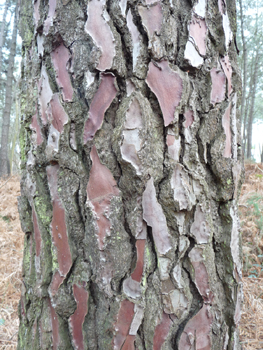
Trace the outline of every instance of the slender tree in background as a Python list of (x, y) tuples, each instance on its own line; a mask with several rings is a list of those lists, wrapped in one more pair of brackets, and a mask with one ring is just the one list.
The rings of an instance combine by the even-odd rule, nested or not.
[(12, 88), (14, 77), (13, 79), (14, 67), (14, 63), (16, 52), (17, 29), (18, 19), (18, 11), (19, 7), (17, 1), (15, 12), (12, 35), (8, 66), (6, 83), (5, 94), (5, 100), (3, 112), (2, 117), (2, 127), (1, 138), (0, 161), (0, 177), (10, 174), (9, 151), (9, 136), (10, 118), (12, 103)]
[(21, 148), (22, 176), (19, 209), (25, 240), (18, 349), (78, 349), (101, 350), (240, 349), (238, 333), (242, 295), (240, 245), (237, 204), (242, 169), (237, 95), (241, 86), (236, 63), (235, 34), (235, 2), (200, 0), (196, 3), (185, 0), (156, 1), (94, 0), (89, 1), (57, 0), (41, 1), (21, 0), (21, 34), (23, 38), (23, 57), (21, 91)]
[(2, 73), (3, 59), (3, 52), (2, 52), (5, 40), (5, 34), (6, 20), (8, 9), (10, 2), (10, 0), (6, 0), (4, 7), (3, 15), (2, 20), (0, 32), (0, 89), (1, 91), (2, 80), (2, 76), (1, 78)]

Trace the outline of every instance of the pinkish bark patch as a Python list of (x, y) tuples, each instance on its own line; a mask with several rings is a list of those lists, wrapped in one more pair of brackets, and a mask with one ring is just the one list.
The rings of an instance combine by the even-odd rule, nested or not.
[(52, 99), (50, 101), (50, 108), (48, 111), (49, 119), (56, 130), (60, 133), (63, 131), (64, 127), (64, 126), (68, 121), (68, 116), (65, 111), (63, 107), (60, 102), (58, 94), (54, 94), (52, 97)]
[(189, 27), (189, 34), (193, 39), (195, 43), (198, 48), (199, 52), (201, 55), (205, 55), (206, 53), (206, 39), (207, 27), (204, 19), (200, 19), (195, 16), (193, 16)]
[(145, 244), (146, 240), (145, 239), (141, 239), (136, 241), (137, 256), (137, 260), (136, 267), (132, 274), (131, 275), (132, 279), (138, 282), (140, 282), (142, 277), (144, 262), (144, 256)]
[(159, 254), (165, 254), (172, 248), (165, 215), (164, 214), (161, 206), (158, 202), (156, 197), (156, 193), (152, 177), (147, 183), (146, 188), (143, 194), (142, 204), (143, 210), (143, 219), (147, 222), (148, 226), (152, 227), (153, 238)]
[(223, 154), (224, 157), (229, 158), (231, 157), (232, 153), (232, 144), (231, 146), (232, 141), (232, 137), (230, 124), (231, 110), (231, 103), (229, 103), (229, 105), (225, 112), (225, 113), (222, 119), (222, 126), (223, 126), (226, 137), (225, 148)]
[(126, 119), (124, 125), (125, 128), (128, 129), (142, 128), (143, 126), (142, 118), (142, 114), (140, 106), (138, 101), (135, 97), (130, 105), (128, 110), (126, 114)]
[(172, 70), (169, 66), (168, 61), (164, 60), (159, 62), (157, 67), (150, 61), (146, 82), (147, 84), (156, 96), (158, 100), (163, 114), (164, 124), (167, 127), (174, 119), (175, 108), (179, 105), (182, 95), (183, 87), (182, 80), (178, 73)]
[(92, 140), (96, 132), (101, 126), (104, 118), (104, 114), (111, 104), (116, 95), (117, 91), (114, 84), (116, 79), (114, 75), (110, 73), (111, 74), (101, 74), (101, 82), (99, 87), (92, 100), (90, 107), (88, 120), (86, 122), (84, 127), (84, 131), (83, 140), (85, 145), (89, 140)]
[(82, 328), (85, 318), (86, 315), (88, 311), (88, 301), (89, 295), (88, 293), (83, 286), (79, 287), (78, 285), (74, 284), (73, 287), (73, 292), (75, 300), (77, 304), (77, 308), (73, 315), (71, 316), (69, 321), (71, 325), (72, 329), (72, 334), (73, 342), (77, 350), (84, 350), (84, 340)]
[(53, 274), (51, 283), (49, 288), (49, 292), (51, 297), (55, 296), (60, 286), (63, 282), (64, 281), (64, 277), (60, 275), (59, 271), (57, 271)]
[(232, 67), (229, 58), (229, 56), (227, 55), (220, 60), (222, 68), (223, 68), (226, 78), (227, 76), (228, 86), (228, 97), (229, 97), (232, 91)]
[(86, 32), (91, 36), (95, 43), (97, 47), (99, 47), (101, 51), (101, 56), (97, 68), (98, 70), (103, 71), (112, 67), (113, 60), (116, 54), (115, 50), (114, 37), (107, 21), (108, 14), (105, 8), (105, 1), (91, 0), (88, 4), (87, 14), (88, 18), (85, 27)]
[(36, 133), (36, 142), (37, 146), (41, 145), (43, 141), (43, 138), (41, 133), (41, 129), (37, 119), (37, 114), (36, 114), (32, 117), (32, 121), (30, 127), (31, 125), (31, 129), (33, 129)]
[(191, 349), (200, 350), (211, 350), (211, 329), (213, 318), (210, 311), (210, 306), (204, 304), (202, 308), (187, 324), (181, 336), (179, 343), (179, 350), (193, 350)]
[(210, 235), (210, 228), (206, 220), (206, 216), (202, 209), (200, 205), (197, 205), (194, 217), (194, 222), (191, 227), (190, 231), (194, 236), (195, 237), (198, 244), (207, 243), (209, 239)]
[(134, 342), (136, 338), (136, 336), (132, 335), (128, 335), (121, 349), (122, 350), (135, 350), (134, 343)]
[(44, 34), (47, 35), (51, 26), (53, 25), (53, 19), (55, 14), (56, 6), (56, 0), (49, 0), (49, 10), (47, 18), (44, 23)]
[(59, 345), (60, 340), (59, 331), (59, 324), (57, 315), (55, 311), (55, 310), (51, 304), (50, 298), (49, 300), (49, 305), (51, 316), (52, 332), (53, 346), (53, 350), (57, 350)]
[(51, 52), (51, 57), (56, 73), (56, 78), (58, 85), (62, 88), (62, 92), (63, 98), (66, 101), (71, 101), (73, 96), (73, 89), (71, 83), (70, 77), (67, 69), (67, 65), (70, 58), (69, 50), (65, 47), (63, 43), (61, 43), (55, 50)]
[(58, 195), (58, 174), (59, 168), (58, 164), (53, 166), (47, 166), (47, 172), (48, 182), (53, 204), (53, 216), (51, 224), (52, 234), (52, 241), (56, 248), (60, 275), (65, 277), (69, 271), (72, 265), (72, 259), (68, 240), (66, 224), (65, 219), (65, 211), (63, 207), (60, 199)]
[(174, 161), (179, 161), (179, 158), (181, 146), (180, 137), (179, 137), (176, 139), (174, 135), (170, 134), (167, 134), (166, 143), (168, 147), (168, 153)]
[(134, 23), (133, 21), (133, 17), (130, 8), (127, 15), (127, 25), (129, 30), (131, 34), (133, 46), (133, 71), (135, 68), (137, 63), (138, 57), (140, 53), (140, 34), (137, 27)]
[(167, 337), (169, 333), (170, 328), (172, 324), (172, 321), (168, 314), (164, 313), (163, 313), (161, 321), (156, 327), (155, 330), (153, 342), (153, 350), (161, 350), (161, 348)]
[(32, 209), (33, 222), (34, 232), (35, 242), (36, 256), (39, 257), (40, 255), (41, 247), (41, 243), (42, 241), (37, 218), (36, 213), (33, 207)]
[(108, 218), (103, 214), (107, 211), (108, 212), (110, 204), (111, 198), (119, 195), (119, 190), (118, 190), (116, 182), (108, 168), (101, 163), (95, 146), (93, 146), (90, 156), (92, 161), (92, 167), (90, 172), (90, 176), (87, 187), (87, 191), (88, 197), (91, 202), (98, 217), (97, 221), (98, 229), (98, 237), (99, 249), (102, 250), (104, 249), (104, 241), (108, 230), (110, 233), (110, 228), (111, 224)]
[(41, 116), (42, 122), (45, 126), (47, 123), (47, 117), (46, 113), (48, 106), (49, 103), (52, 97), (53, 93), (50, 87), (49, 80), (46, 70), (45, 66), (42, 66), (41, 75), (38, 86), (39, 92), (39, 101), (41, 109)]
[(185, 120), (183, 124), (185, 128), (187, 128), (191, 126), (194, 121), (194, 114), (192, 110), (187, 110), (184, 114)]
[(129, 333), (130, 325), (131, 325), (134, 314), (134, 304), (128, 300), (126, 299), (121, 302), (121, 306), (119, 312), (118, 311), (117, 321), (115, 327), (116, 335), (113, 341), (114, 345), (114, 350), (118, 350), (122, 349), (122, 345), (123, 345)]
[(200, 248), (195, 247), (190, 251), (189, 255), (192, 266), (193, 265), (195, 273), (195, 283), (198, 290), (204, 301), (207, 302), (211, 303), (214, 297), (212, 291), (210, 290), (208, 273), (206, 267), (204, 263), (204, 259), (202, 256), (203, 250)]
[(221, 102), (225, 99), (226, 83), (226, 77), (223, 71), (213, 68), (210, 72), (212, 83), (212, 87), (210, 99), (210, 102), (214, 105), (217, 103)]
[(150, 38), (156, 33), (156, 34), (160, 34), (162, 23), (162, 17), (163, 19), (162, 12), (162, 7), (160, 3), (157, 3), (156, 5), (148, 7), (138, 6), (139, 13), (141, 17), (142, 21), (143, 24), (147, 31)]

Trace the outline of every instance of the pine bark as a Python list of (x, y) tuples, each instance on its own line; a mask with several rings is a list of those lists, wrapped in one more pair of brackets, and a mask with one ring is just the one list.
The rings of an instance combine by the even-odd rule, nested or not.
[(10, 173), (9, 154), (8, 156), (9, 150), (9, 136), (10, 118), (12, 103), (12, 91), (13, 81), (14, 63), (16, 52), (17, 26), (18, 28), (18, 11), (19, 7), (16, 5), (15, 15), (14, 19), (9, 58), (6, 82), (5, 97), (4, 107), (2, 117), (2, 129), (1, 138), (0, 161), (0, 177), (8, 175)]
[(194, 5), (187, 0), (164, 2), (148, 0), (144, 3), (109, 0), (74, 1), (60, 0), (38, 1), (22, 0), (20, 33), (23, 38), (23, 58), (21, 92), (22, 125), (20, 138), (22, 170), (21, 193), (19, 208), (25, 240), (18, 349), (75, 349), (103, 350), (240, 349), (238, 330), (242, 297), (240, 245), (237, 202), (242, 176), (238, 104), (238, 97), (241, 86), (233, 40), (235, 9), (232, 3), (227, 9), (223, 2), (201, 0)]

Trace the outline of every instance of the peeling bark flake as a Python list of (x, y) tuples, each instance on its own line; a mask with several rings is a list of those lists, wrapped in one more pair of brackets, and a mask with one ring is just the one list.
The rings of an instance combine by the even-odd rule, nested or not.
[(158, 67), (151, 62), (150, 62), (147, 76), (146, 81), (147, 84), (156, 96), (159, 102), (163, 114), (164, 124), (167, 127), (174, 119), (175, 108), (179, 105), (182, 96), (183, 86), (182, 80), (178, 73), (172, 70), (169, 66), (168, 61), (164, 60), (158, 63)]
[(185, 48), (184, 57), (191, 65), (191, 66), (195, 67), (199, 69), (201, 65), (202, 65), (204, 60), (203, 59), (198, 52), (192, 42), (188, 40), (188, 41)]
[(55, 311), (55, 310), (51, 304), (50, 298), (49, 300), (49, 305), (50, 309), (51, 317), (52, 330), (53, 348), (52, 350), (57, 350), (59, 346), (60, 339), (59, 332), (59, 324), (56, 312)]
[(230, 102), (228, 107), (226, 110), (224, 115), (222, 119), (222, 124), (226, 136), (225, 147), (223, 154), (223, 156), (227, 158), (231, 158), (232, 152), (232, 137), (230, 124), (231, 108), (231, 102)]
[(195, 16), (193, 16), (189, 28), (189, 33), (190, 37), (194, 40), (195, 43), (198, 48), (199, 52), (201, 55), (205, 55), (206, 53), (206, 39), (207, 27), (204, 19), (200, 19)]
[(98, 242), (100, 250), (104, 250), (104, 241), (107, 233), (110, 233), (110, 228), (111, 224), (108, 218), (103, 214), (108, 211), (109, 213), (111, 197), (119, 195), (119, 189), (117, 188), (117, 184), (108, 168), (101, 163), (95, 146), (93, 146), (90, 155), (92, 162), (92, 166), (88, 183), (87, 190), (88, 198), (91, 202), (97, 215), (98, 235)]
[(205, 18), (206, 8), (206, 0), (199, 0), (197, 4), (196, 4), (194, 8), (194, 12), (199, 16), (203, 18)]
[(130, 8), (127, 15), (127, 25), (129, 30), (131, 34), (133, 45), (133, 69), (134, 71), (138, 60), (138, 57), (140, 53), (140, 44), (141, 46), (140, 39), (140, 34), (136, 25), (134, 24), (132, 14)]
[(197, 205), (195, 212), (194, 218), (194, 222), (191, 227), (190, 231), (194, 236), (195, 237), (198, 244), (208, 243), (208, 242), (210, 235), (210, 229), (208, 223), (207, 223), (205, 214), (202, 210), (201, 206)]
[(221, 102), (225, 99), (226, 81), (226, 77), (223, 71), (213, 68), (210, 72), (212, 83), (212, 88), (211, 93), (210, 102), (214, 105)]
[(136, 241), (137, 256), (137, 260), (136, 267), (132, 274), (131, 275), (132, 279), (138, 282), (140, 282), (142, 277), (144, 262), (144, 256), (145, 244), (146, 240), (145, 239), (141, 239)]
[(222, 67), (226, 77), (227, 77), (228, 85), (228, 96), (229, 98), (232, 91), (232, 67), (229, 58), (229, 56), (227, 55), (220, 60), (221, 64)]
[(41, 116), (42, 122), (45, 126), (47, 123), (47, 117), (46, 113), (48, 106), (49, 103), (52, 97), (53, 93), (50, 87), (49, 80), (46, 70), (45, 66), (42, 66), (41, 75), (38, 86), (39, 94), (39, 101), (41, 109)]
[(156, 197), (156, 193), (153, 181), (153, 178), (149, 178), (151, 179), (147, 182), (146, 188), (143, 194), (142, 204), (143, 208), (143, 219), (147, 222), (148, 226), (151, 226), (155, 245), (159, 254), (165, 255), (172, 247), (170, 239), (170, 234), (169, 234), (165, 216), (161, 206), (158, 202)]
[(142, 21), (143, 24), (147, 31), (148, 35), (150, 39), (154, 36), (155, 33), (160, 34), (162, 23), (162, 17), (163, 19), (162, 12), (162, 7), (160, 3), (157, 3), (156, 5), (149, 7), (138, 6), (139, 13), (141, 17)]
[(44, 22), (44, 29), (43, 31), (45, 35), (47, 35), (51, 26), (53, 25), (53, 19), (55, 14), (56, 6), (56, 0), (49, 0), (49, 10), (48, 15), (45, 21)]
[(47, 171), (48, 183), (52, 199), (53, 205), (53, 216), (51, 224), (52, 234), (52, 241), (56, 248), (60, 275), (65, 277), (69, 271), (72, 265), (72, 259), (68, 239), (67, 232), (67, 228), (65, 218), (65, 211), (63, 207), (60, 199), (58, 195), (58, 172), (59, 168), (58, 164), (53, 166), (48, 166)]
[(115, 327), (116, 334), (114, 340), (113, 339), (114, 345), (114, 350), (118, 350), (122, 349), (122, 345), (123, 345), (128, 335), (130, 327), (134, 314), (134, 303), (130, 302), (130, 301), (126, 299), (121, 302), (121, 305), (118, 313), (117, 320)]
[(50, 107), (51, 107), (48, 111), (49, 116), (49, 120), (57, 131), (60, 133), (63, 131), (64, 127), (64, 126), (68, 121), (68, 116), (65, 111), (60, 102), (58, 94), (54, 94), (50, 102)]
[(87, 16), (88, 18), (85, 27), (86, 32), (91, 36), (97, 46), (101, 51), (101, 56), (97, 68), (98, 70), (103, 71), (112, 67), (113, 60), (116, 54), (115, 50), (114, 37), (107, 21), (108, 15), (105, 8), (105, 0), (100, 1), (98, 0), (92, 0), (88, 3)]
[(30, 127), (31, 125), (31, 129), (35, 131), (36, 135), (36, 142), (37, 146), (41, 145), (43, 141), (43, 138), (41, 133), (41, 129), (37, 119), (37, 113), (32, 117), (32, 121)]
[(193, 350), (191, 349), (200, 350), (211, 350), (211, 337), (210, 335), (213, 318), (210, 312), (210, 306), (205, 304), (204, 304), (201, 310), (187, 323), (185, 328), (181, 336), (179, 343), (179, 350)]
[(204, 301), (207, 302), (211, 303), (212, 302), (214, 297), (209, 285), (209, 276), (206, 267), (204, 263), (204, 259), (202, 256), (203, 251), (201, 248), (195, 247), (190, 251), (189, 255), (192, 266), (193, 265), (195, 273), (195, 283), (198, 290)]
[(72, 101), (73, 93), (73, 89), (71, 83), (70, 77), (67, 68), (67, 64), (70, 58), (69, 50), (65, 47), (63, 43), (61, 43), (55, 50), (51, 52), (51, 57), (56, 73), (56, 79), (58, 84), (62, 89), (62, 93), (64, 101)]
[(85, 349), (84, 344), (84, 340), (82, 328), (84, 321), (88, 311), (88, 302), (89, 294), (85, 289), (83, 286), (79, 286), (75, 284), (73, 286), (73, 292), (75, 300), (77, 304), (77, 308), (73, 315), (69, 317), (71, 318), (69, 320), (72, 330), (72, 337), (74, 345), (77, 350), (83, 350)]
[(85, 145), (89, 140), (92, 140), (95, 134), (100, 128), (102, 124), (104, 118), (104, 114), (111, 104), (116, 95), (117, 91), (114, 83), (116, 79), (114, 75), (110, 73), (111, 74), (101, 74), (101, 82), (99, 87), (92, 100), (90, 107), (88, 120), (86, 122), (84, 127), (84, 131), (83, 140)]
[(153, 350), (161, 350), (162, 346), (166, 339), (169, 333), (170, 328), (172, 324), (172, 321), (167, 313), (163, 313), (161, 321), (156, 327), (155, 329), (153, 341)]

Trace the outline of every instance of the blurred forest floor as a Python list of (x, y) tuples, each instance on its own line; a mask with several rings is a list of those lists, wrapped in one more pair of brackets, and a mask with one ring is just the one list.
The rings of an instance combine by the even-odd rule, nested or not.
[[(240, 327), (241, 342), (244, 350), (263, 349), (263, 164), (245, 164), (246, 170), (246, 179), (243, 185), (241, 195), (239, 202), (240, 222), (243, 239), (242, 243), (243, 249), (243, 269), (244, 301), (242, 317)], [(23, 250), (23, 243), (24, 235), (21, 230), (17, 208), (17, 198), (20, 194), (19, 178), (15, 176), (5, 180), (0, 180), (0, 349), (12, 350), (16, 349), (18, 329), (19, 324), (17, 311), (20, 297), (21, 279), (21, 273)]]

